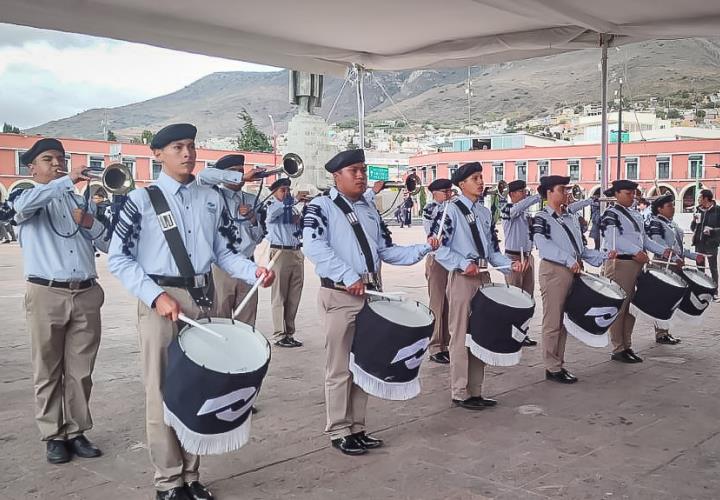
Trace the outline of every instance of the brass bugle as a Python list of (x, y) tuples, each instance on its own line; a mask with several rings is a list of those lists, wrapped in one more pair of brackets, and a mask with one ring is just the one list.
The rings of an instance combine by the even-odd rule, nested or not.
[(419, 176), (415, 174), (409, 174), (404, 181), (385, 181), (383, 187), (384, 188), (389, 188), (404, 189), (408, 191), (412, 195), (417, 195), (422, 187), (422, 182)]
[[(91, 179), (99, 180), (107, 192), (117, 195), (123, 195), (135, 188), (132, 170), (124, 164), (120, 163), (113, 163), (104, 168), (86, 168), (81, 171), (82, 175)], [(68, 170), (62, 173), (69, 174)]]
[(282, 166), (264, 171), (254, 177), (258, 178), (262, 178), (277, 174), (282, 173), (291, 178), (296, 178), (302, 175), (304, 171), (304, 163), (300, 156), (294, 153), (286, 153), (282, 159)]
[(495, 184), (490, 184), (486, 185), (486, 195), (491, 195), (496, 194), (501, 197), (504, 197), (508, 195), (509, 191), (508, 183), (502, 179)]

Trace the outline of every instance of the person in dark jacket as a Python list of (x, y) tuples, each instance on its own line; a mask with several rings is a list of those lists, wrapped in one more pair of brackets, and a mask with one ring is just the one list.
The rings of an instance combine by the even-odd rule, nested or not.
[(712, 277), (716, 284), (714, 295), (715, 302), (718, 300), (718, 291), (717, 287), (718, 279), (718, 248), (720, 245), (720, 209), (717, 205), (711, 190), (707, 189), (700, 190), (700, 195), (691, 226), (693, 233), (692, 243), (697, 253), (701, 253), (707, 256), (705, 268), (709, 266)]

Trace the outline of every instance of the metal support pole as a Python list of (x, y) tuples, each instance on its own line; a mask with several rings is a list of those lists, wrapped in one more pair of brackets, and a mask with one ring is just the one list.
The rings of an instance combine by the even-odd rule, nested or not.
[(622, 170), (621, 165), (622, 131), (622, 113), (623, 109), (622, 96), (622, 87), (623, 83), (621, 78), (619, 84), (619, 98), (618, 119), (617, 142), (617, 160), (616, 175), (616, 179), (620, 179)]
[(357, 97), (358, 124), (359, 138), (359, 147), (364, 150), (365, 146), (365, 117), (364, 94), (363, 82), (365, 70), (362, 66), (355, 65), (355, 69), (357, 73), (356, 91)]
[(611, 36), (607, 34), (601, 34), (601, 103), (601, 189), (603, 192), (607, 189), (609, 181), (608, 156), (608, 127), (607, 104), (607, 92), (608, 70), (607, 66), (608, 48)]

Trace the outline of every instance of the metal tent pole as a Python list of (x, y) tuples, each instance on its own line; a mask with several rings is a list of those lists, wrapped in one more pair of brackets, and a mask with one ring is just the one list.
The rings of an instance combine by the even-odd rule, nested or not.
[(608, 49), (611, 38), (611, 35), (605, 34), (601, 34), (601, 126), (601, 190), (604, 191), (607, 189), (609, 182), (608, 147), (608, 124), (607, 101), (608, 79)]
[(354, 65), (357, 73), (356, 91), (357, 97), (358, 125), (359, 135), (359, 147), (364, 150), (365, 146), (365, 116), (364, 93), (363, 82), (365, 70), (362, 66)]

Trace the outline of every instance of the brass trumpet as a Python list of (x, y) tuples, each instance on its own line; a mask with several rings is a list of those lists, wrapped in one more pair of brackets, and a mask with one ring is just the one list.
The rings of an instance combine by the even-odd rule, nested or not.
[(506, 181), (502, 179), (495, 184), (490, 184), (486, 185), (485, 191), (485, 195), (494, 195), (496, 194), (501, 197), (506, 197), (509, 193), (509, 187)]
[[(124, 195), (134, 189), (135, 185), (131, 169), (122, 163), (113, 163), (102, 169), (90, 168), (86, 168), (82, 171), (82, 175), (89, 178), (101, 181), (104, 189), (109, 193), (116, 195)], [(66, 171), (63, 173), (67, 174), (70, 172)]]
[(304, 171), (304, 163), (301, 157), (294, 153), (286, 153), (282, 159), (282, 166), (261, 172), (256, 178), (262, 178), (277, 174), (282, 173), (291, 178), (296, 178), (302, 175)]
[(410, 195), (417, 195), (422, 187), (422, 182), (419, 176), (415, 174), (409, 174), (404, 181), (385, 181), (383, 187), (384, 188), (390, 188), (403, 189), (407, 190)]

